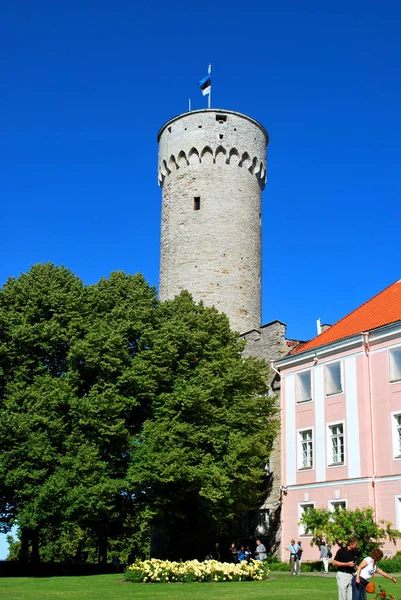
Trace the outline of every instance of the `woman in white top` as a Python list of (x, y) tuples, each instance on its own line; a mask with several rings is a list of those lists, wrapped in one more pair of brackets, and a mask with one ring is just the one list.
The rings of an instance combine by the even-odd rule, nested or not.
[(366, 586), (374, 573), (381, 575), (386, 578), (392, 580), (395, 584), (399, 582), (390, 575), (378, 568), (376, 563), (380, 561), (383, 557), (383, 551), (376, 549), (371, 552), (370, 556), (365, 558), (360, 564), (357, 569), (357, 571), (352, 580), (352, 596), (353, 600), (366, 600)]

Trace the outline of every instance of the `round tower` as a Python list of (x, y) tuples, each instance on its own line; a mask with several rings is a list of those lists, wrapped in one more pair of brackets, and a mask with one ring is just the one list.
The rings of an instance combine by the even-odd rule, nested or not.
[(196, 301), (201, 301), (227, 314), (234, 330), (243, 333), (261, 326), (261, 195), (266, 179), (266, 153), (268, 134), (261, 124), (246, 115), (229, 110), (205, 109), (182, 114), (168, 121), (158, 133), (159, 149), (158, 172), (159, 184), (162, 188), (161, 252), (160, 259), (160, 296), (162, 300), (170, 299), (186, 288)]

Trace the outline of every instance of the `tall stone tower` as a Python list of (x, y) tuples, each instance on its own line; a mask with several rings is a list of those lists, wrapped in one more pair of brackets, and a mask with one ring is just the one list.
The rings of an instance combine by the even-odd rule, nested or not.
[(159, 144), (158, 178), (162, 191), (162, 208), (160, 268), (160, 299), (170, 299), (186, 288), (193, 296), (195, 301), (201, 301), (228, 315), (232, 328), (242, 333), (261, 326), (261, 195), (266, 179), (266, 153), (268, 134), (261, 124), (246, 115), (229, 110), (207, 109), (182, 114), (168, 121), (161, 129), (158, 136)]

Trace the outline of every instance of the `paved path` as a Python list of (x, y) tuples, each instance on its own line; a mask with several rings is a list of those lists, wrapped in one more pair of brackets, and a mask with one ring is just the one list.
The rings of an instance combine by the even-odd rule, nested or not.
[[(330, 571), (330, 572), (326, 574), (322, 572), (319, 572), (316, 571), (312, 572), (301, 572), (301, 576), (309, 576), (314, 577), (331, 578), (329, 577), (335, 578), (336, 574), (336, 572), (334, 572)], [(291, 576), (291, 572), (279, 571), (271, 571), (269, 572), (273, 575), (286, 575)], [(401, 574), (399, 574), (391, 573), (391, 576), (401, 579)]]
[[(330, 577), (334, 577), (336, 576), (336, 572), (330, 572), (326, 574), (322, 572), (301, 572), (301, 576), (323, 577), (326, 578)], [(291, 572), (279, 571), (271, 571), (269, 572), (273, 575), (286, 575), (291, 576)]]

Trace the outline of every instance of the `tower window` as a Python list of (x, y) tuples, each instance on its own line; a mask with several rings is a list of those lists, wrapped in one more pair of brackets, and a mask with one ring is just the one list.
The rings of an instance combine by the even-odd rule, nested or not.
[(216, 119), (219, 123), (223, 123), (226, 122), (227, 118), (227, 116), (226, 115), (218, 114), (217, 116), (216, 114)]
[(200, 210), (200, 197), (194, 197), (194, 210)]

